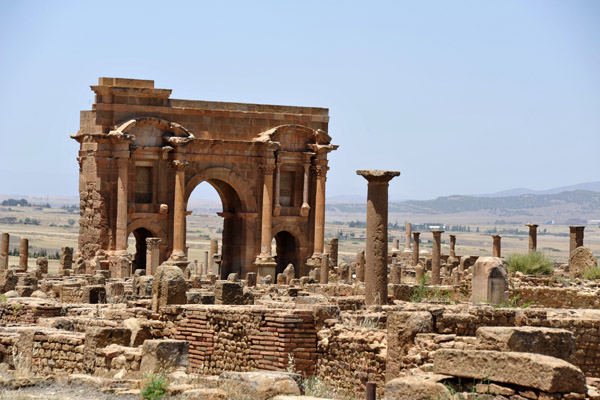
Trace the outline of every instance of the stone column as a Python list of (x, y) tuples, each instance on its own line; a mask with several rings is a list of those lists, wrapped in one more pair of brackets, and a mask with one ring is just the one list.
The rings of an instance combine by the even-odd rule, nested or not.
[(456, 242), (456, 235), (452, 235), (451, 233), (450, 238), (450, 243), (449, 258), (456, 258), (455, 248)]
[(405, 225), (405, 252), (411, 252), (411, 241), (412, 225), (410, 222), (406, 222)]
[(538, 225), (536, 224), (527, 224), (525, 225), (529, 227), (529, 240), (528, 249), (529, 253), (535, 252), (537, 249), (537, 231)]
[(398, 252), (399, 250), (399, 239), (395, 238), (392, 241), (392, 247), (391, 251), (394, 252)]
[(6, 270), (8, 269), (9, 261), (9, 247), (10, 235), (7, 233), (2, 233), (0, 244), (0, 270)]
[(160, 264), (160, 247), (161, 239), (159, 238), (151, 237), (146, 239), (147, 250), (146, 259), (146, 275), (155, 275), (157, 269)]
[(570, 254), (578, 247), (579, 247), (583, 246), (584, 232), (584, 230), (585, 226), (569, 226), (570, 232)]
[(263, 191), (262, 213), (261, 230), (261, 256), (265, 258), (271, 258), (272, 227), (272, 211), (273, 205), (272, 201), (273, 191), (273, 174), (275, 167), (274, 165), (263, 165), (262, 168), (264, 172)]
[(203, 274), (206, 275), (207, 275), (212, 272), (210, 268), (209, 259), (209, 251), (204, 251), (204, 269)]
[(19, 255), (20, 256), (19, 263), (19, 268), (20, 270), (24, 270), (26, 272), (28, 268), (28, 251), (29, 243), (27, 238), (21, 238), (20, 242), (20, 246)]
[(501, 236), (499, 235), (492, 235), (493, 241), (493, 257), (501, 257)]
[(329, 255), (326, 253), (322, 253), (321, 258), (320, 279), (320, 283), (323, 284), (327, 284), (328, 282), (329, 270)]
[(392, 264), (390, 268), (390, 280), (392, 284), (400, 284), (401, 282), (401, 269), (399, 265), (397, 264)]
[(360, 282), (364, 282), (365, 280), (365, 251), (360, 249), (357, 253), (357, 257), (356, 276), (358, 281)]
[(323, 252), (324, 240), (325, 210), (325, 187), (327, 167), (325, 166), (315, 166), (314, 168), (317, 180), (316, 185), (315, 214), (314, 243), (314, 247), (313, 258), (319, 258)]
[(309, 199), (309, 192), (310, 170), (310, 159), (307, 160), (309, 161), (303, 164), (304, 171), (303, 190), (303, 202), (300, 211), (300, 216), (305, 217), (309, 216), (310, 206), (308, 203)]
[(438, 285), (441, 284), (440, 273), (441, 249), (441, 234), (445, 231), (436, 231), (432, 230), (433, 237), (432, 258), (432, 284)]
[(367, 207), (366, 257), (365, 280), (366, 285), (365, 290), (366, 296), (365, 301), (367, 305), (380, 305), (387, 304), (387, 261), (388, 239), (388, 191), (389, 181), (401, 173), (397, 171), (365, 170), (358, 170), (357, 174), (363, 176), (368, 182)]
[(208, 273), (212, 274), (217, 275), (217, 271), (213, 262), (214, 258), (215, 255), (218, 254), (218, 240), (214, 238), (210, 238), (210, 245), (209, 249), (207, 262), (208, 268)]
[(185, 169), (187, 162), (179, 160), (173, 160), (172, 165), (176, 172), (175, 176), (174, 211), (173, 245), (173, 247), (171, 258), (172, 261), (186, 261), (185, 248), (185, 206), (184, 202), (185, 178)]
[(338, 238), (331, 238), (327, 240), (325, 252), (329, 255), (330, 265), (332, 265), (335, 267), (339, 266), (338, 265), (338, 253), (339, 243)]
[(275, 191), (274, 198), (275, 198), (273, 211), (273, 215), (276, 216), (276, 217), (280, 215), (281, 210), (280, 197), (280, 179), (281, 181), (280, 172), (280, 164), (278, 163), (276, 164), (275, 177)]
[(414, 243), (412, 257), (413, 266), (415, 266), (416, 267), (419, 261), (419, 244), (420, 244), (419, 240), (420, 232), (413, 232), (413, 239)]
[(128, 180), (129, 158), (117, 158), (116, 163), (118, 170), (117, 193), (117, 205), (116, 228), (116, 236), (115, 241), (116, 247), (116, 251), (126, 254), (127, 250), (127, 234), (128, 212)]

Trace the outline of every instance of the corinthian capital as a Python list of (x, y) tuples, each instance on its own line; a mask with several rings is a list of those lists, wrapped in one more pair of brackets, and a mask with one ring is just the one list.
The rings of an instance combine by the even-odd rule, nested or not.
[(274, 165), (266, 164), (262, 164), (260, 167), (261, 171), (262, 169), (266, 175), (272, 175), (274, 172), (276, 168), (276, 166)]
[(171, 166), (177, 171), (183, 171), (187, 165), (188, 163), (184, 161), (180, 160), (175, 160), (171, 162)]
[(318, 165), (313, 167), (312, 168), (318, 178), (325, 177), (326, 177), (326, 174), (329, 168), (325, 166), (322, 166)]

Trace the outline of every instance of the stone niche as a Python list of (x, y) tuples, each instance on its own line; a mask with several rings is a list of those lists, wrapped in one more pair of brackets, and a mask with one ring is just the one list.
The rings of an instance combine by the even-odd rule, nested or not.
[(471, 302), (474, 304), (485, 303), (496, 305), (504, 305), (508, 304), (508, 277), (506, 263), (502, 258), (496, 257), (480, 257), (475, 263), (473, 267), (472, 290)]

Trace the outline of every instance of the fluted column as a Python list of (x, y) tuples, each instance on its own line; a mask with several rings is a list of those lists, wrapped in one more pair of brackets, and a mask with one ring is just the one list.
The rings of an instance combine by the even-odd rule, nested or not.
[(174, 160), (172, 165), (176, 172), (175, 177), (174, 204), (173, 253), (172, 251), (171, 259), (175, 261), (181, 261), (186, 259), (184, 237), (185, 239), (185, 207), (184, 203), (185, 177), (185, 169), (187, 162), (180, 160)]
[(118, 169), (117, 192), (117, 209), (115, 245), (118, 252), (127, 252), (127, 233), (128, 211), (128, 174), (129, 158), (116, 158), (116, 164)]
[(388, 238), (388, 191), (389, 181), (401, 173), (397, 171), (363, 170), (358, 170), (357, 174), (363, 176), (368, 182), (367, 207), (366, 257), (365, 280), (365, 304), (370, 305), (380, 305), (387, 304), (387, 285), (388, 281), (387, 266)]
[(315, 166), (314, 169), (317, 181), (316, 186), (315, 213), (314, 244), (313, 258), (318, 258), (323, 253), (324, 243), (325, 208), (325, 187), (327, 167), (325, 166)]

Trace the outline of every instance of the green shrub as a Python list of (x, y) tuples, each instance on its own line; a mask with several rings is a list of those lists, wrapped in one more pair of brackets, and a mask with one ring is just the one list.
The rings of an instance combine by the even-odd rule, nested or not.
[(582, 272), (582, 277), (585, 279), (589, 280), (593, 280), (600, 279), (600, 267), (596, 266), (589, 268)]
[(527, 254), (513, 254), (509, 256), (507, 260), (509, 272), (514, 273), (518, 271), (528, 275), (553, 275), (554, 264), (545, 254), (538, 252), (532, 252)]
[(144, 375), (145, 381), (142, 390), (140, 394), (142, 399), (151, 400), (159, 400), (164, 398), (167, 394), (167, 389), (169, 385), (166, 375), (162, 373), (158, 373), (160, 374)]

